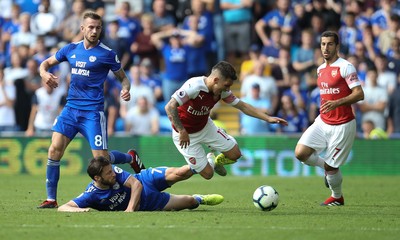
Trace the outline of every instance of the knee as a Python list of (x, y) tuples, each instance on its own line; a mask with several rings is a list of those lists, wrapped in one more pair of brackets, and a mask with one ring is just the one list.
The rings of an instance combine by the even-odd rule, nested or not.
[(242, 155), (240, 150), (237, 146), (237, 148), (235, 148), (227, 152), (223, 153), (225, 157), (229, 158), (231, 160), (235, 161), (239, 159)]
[(52, 159), (54, 160), (59, 159), (62, 157), (64, 150), (62, 147), (52, 144), (51, 144), (48, 150), (48, 156)]
[(304, 162), (309, 158), (309, 156), (306, 152), (302, 150), (302, 148), (298, 146), (296, 146), (295, 151), (295, 156), (299, 161)]
[(204, 179), (208, 180), (212, 179), (213, 175), (214, 175), (213, 172), (209, 173), (208, 172), (206, 173), (200, 173), (200, 174)]

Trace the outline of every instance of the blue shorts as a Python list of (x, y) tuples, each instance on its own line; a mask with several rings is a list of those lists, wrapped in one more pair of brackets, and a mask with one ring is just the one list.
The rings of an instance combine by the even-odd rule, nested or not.
[(138, 174), (133, 175), (143, 184), (143, 189), (141, 195), (140, 207), (139, 210), (142, 211), (152, 211), (163, 210), (170, 198), (170, 194), (166, 192), (161, 192), (170, 187), (166, 181), (165, 176), (165, 172), (168, 167), (158, 167), (156, 168), (150, 168), (143, 170)]
[(86, 138), (90, 145), (92, 150), (104, 150), (108, 149), (107, 127), (107, 123), (105, 115), (103, 111), (81, 110), (65, 106), (61, 113), (57, 118), (52, 128), (53, 131), (60, 133), (66, 136), (71, 140), (75, 137), (78, 132), (82, 134)]

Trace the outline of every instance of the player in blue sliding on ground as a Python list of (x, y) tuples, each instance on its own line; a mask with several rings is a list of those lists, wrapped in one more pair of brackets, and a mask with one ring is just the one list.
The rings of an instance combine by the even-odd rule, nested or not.
[(116, 166), (112, 165), (108, 160), (101, 156), (92, 159), (87, 168), (87, 173), (93, 180), (87, 187), (84, 193), (74, 199), (59, 207), (57, 211), (64, 212), (87, 212), (93, 209), (101, 211), (123, 211), (127, 212), (140, 211), (165, 211), (189, 209), (197, 208), (200, 204), (209, 205), (215, 205), (219, 204), (224, 200), (223, 196), (217, 194), (201, 195), (197, 194), (193, 195), (180, 195), (170, 194), (163, 191), (177, 182), (185, 180), (191, 177), (193, 173), (188, 165), (177, 168), (173, 167), (165, 167), (149, 168), (133, 175)]

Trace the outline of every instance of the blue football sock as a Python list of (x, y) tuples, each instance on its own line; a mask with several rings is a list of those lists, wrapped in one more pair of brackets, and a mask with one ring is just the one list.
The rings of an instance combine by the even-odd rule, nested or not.
[(132, 160), (132, 156), (127, 153), (119, 152), (121, 151), (112, 150), (110, 151), (109, 152), (110, 162), (113, 164), (121, 164), (130, 163)]
[(202, 202), (202, 198), (200, 196), (196, 195), (194, 196), (193, 196), (200, 205)]
[(54, 160), (48, 159), (47, 165), (46, 178), (47, 200), (56, 200), (57, 196), (57, 189), (58, 183), (60, 176), (60, 161), (56, 161)]

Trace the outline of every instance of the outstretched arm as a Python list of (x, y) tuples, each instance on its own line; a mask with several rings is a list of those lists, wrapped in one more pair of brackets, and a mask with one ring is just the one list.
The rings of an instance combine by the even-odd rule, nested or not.
[(266, 121), (270, 123), (278, 123), (286, 126), (288, 125), (287, 121), (281, 118), (276, 117), (272, 117), (265, 113), (257, 109), (251, 105), (240, 100), (234, 107), (238, 109), (248, 116), (250, 116)]
[(71, 201), (70, 201), (65, 204), (61, 205), (63, 206), (58, 207), (58, 211), (61, 212), (86, 212), (90, 211), (90, 208), (80, 208), (75, 202)]
[(134, 177), (132, 176), (128, 178), (124, 185), (125, 186), (131, 188), (131, 193), (129, 202), (125, 212), (132, 212), (136, 210), (140, 201), (141, 194), (143, 187), (139, 180), (138, 180)]

